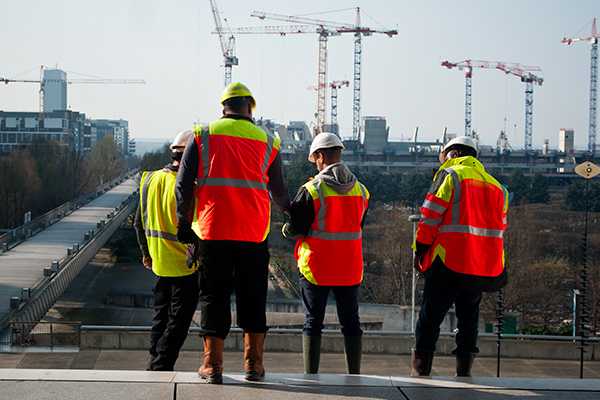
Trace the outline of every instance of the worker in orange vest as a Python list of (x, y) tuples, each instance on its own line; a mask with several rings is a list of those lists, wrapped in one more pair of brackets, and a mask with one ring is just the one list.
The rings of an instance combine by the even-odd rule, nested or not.
[(318, 373), (323, 322), (329, 293), (333, 291), (344, 341), (347, 374), (360, 374), (362, 343), (362, 331), (360, 327), (358, 297), (359, 285), (363, 277), (362, 231), (369, 201), (369, 193), (345, 164), (341, 163), (341, 152), (344, 148), (340, 139), (333, 133), (319, 133), (310, 146), (309, 161), (316, 163), (319, 174), (300, 188), (290, 208), (290, 221), (283, 226), (283, 236), (296, 239), (295, 255), (300, 273), (300, 285), (303, 308), (306, 316), (303, 331), (303, 357), (305, 373)]
[(142, 261), (145, 267), (152, 270), (156, 276), (153, 294), (155, 313), (150, 334), (150, 360), (146, 369), (154, 371), (173, 371), (180, 350), (187, 336), (192, 319), (198, 305), (198, 277), (196, 271), (197, 265), (191, 260), (186, 260), (187, 246), (179, 242), (176, 235), (177, 231), (175, 191), (176, 178), (183, 152), (192, 134), (191, 129), (178, 133), (170, 147), (172, 162), (160, 170), (144, 172), (141, 179), (140, 190), (140, 201), (134, 224), (138, 240), (143, 257)]
[(265, 371), (262, 361), (264, 340), (268, 329), (266, 322), (266, 299), (268, 287), (268, 271), (269, 255), (267, 237), (270, 225), (271, 199), (281, 211), (287, 211), (290, 205), (288, 187), (284, 180), (282, 162), (279, 152), (279, 140), (255, 125), (251, 115), (257, 103), (247, 87), (239, 82), (227, 85), (222, 94), (223, 117), (206, 125), (197, 125), (184, 153), (176, 184), (178, 237), (181, 242), (197, 244), (197, 253), (200, 261), (199, 274), (202, 337), (204, 344), (204, 361), (198, 374), (209, 383), (222, 383), (223, 346), (231, 325), (230, 297), (235, 291), (238, 326), (243, 329), (245, 344), (245, 379), (252, 381), (264, 380)]
[(486, 172), (483, 166), (477, 159), (478, 151), (474, 142), (469, 137), (458, 137), (447, 143), (438, 158), (442, 164), (437, 172), (421, 209), (421, 217), (413, 246), (415, 252), (414, 267), (425, 280), (422, 303), (415, 331), (416, 343), (412, 351), (412, 375), (430, 375), (435, 347), (439, 336), (440, 326), (448, 310), (454, 305), (458, 324), (456, 339), (457, 347), (452, 352), (456, 357), (456, 376), (471, 376), (471, 369), (475, 356), (479, 351), (477, 347), (479, 308), (483, 292), (495, 292), (508, 283), (504, 259), (503, 234), (507, 225), (508, 191)]

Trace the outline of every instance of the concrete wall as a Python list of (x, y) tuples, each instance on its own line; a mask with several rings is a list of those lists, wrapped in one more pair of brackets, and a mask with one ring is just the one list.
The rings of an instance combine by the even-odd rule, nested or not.
[[(506, 339), (501, 342), (501, 357), (509, 358), (536, 359), (577, 360), (580, 358), (579, 342), (564, 340), (536, 340)], [(123, 327), (112, 329), (104, 327), (82, 327), (81, 334), (81, 348), (117, 349), (133, 349), (140, 350), (148, 348), (149, 328), (129, 327)], [(415, 339), (410, 334), (365, 332), (363, 339), (363, 354), (388, 354), (409, 355)], [(302, 352), (301, 330), (271, 330), (268, 334), (265, 343), (265, 351), (282, 352)], [(338, 332), (325, 332), (322, 341), (322, 351), (339, 353), (343, 352), (343, 336)], [(482, 335), (478, 343), (481, 357), (495, 357), (497, 353), (497, 343), (493, 335)], [(233, 329), (224, 344), (225, 350), (244, 351), (244, 341), (240, 329)], [(441, 336), (438, 342), (436, 354), (441, 355), (450, 355), (455, 346), (454, 336)], [(202, 351), (203, 347), (202, 341), (197, 333), (198, 329), (192, 329), (182, 349), (192, 351)], [(583, 355), (585, 360), (600, 360), (600, 341), (590, 341), (588, 352)]]

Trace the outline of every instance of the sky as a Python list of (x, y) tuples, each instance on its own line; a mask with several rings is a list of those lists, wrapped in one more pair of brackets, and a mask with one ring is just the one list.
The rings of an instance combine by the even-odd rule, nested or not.
[[(590, 43), (561, 44), (563, 37), (590, 37), (593, 17), (600, 17), (600, 3), (596, 0), (507, 0), (501, 1), (451, 0), (378, 0), (366, 2), (339, 0), (305, 0), (301, 2), (262, 0), (214, 0), (230, 28), (292, 25), (278, 20), (260, 20), (250, 16), (253, 10), (354, 24), (357, 6), (361, 9), (361, 25), (375, 29), (397, 29), (399, 34), (391, 38), (379, 33), (362, 39), (361, 116), (385, 116), (391, 140), (409, 140), (417, 127), (420, 141), (439, 139), (446, 127), (449, 132), (464, 135), (465, 101), (465, 72), (440, 66), (441, 61), (473, 60), (500, 61), (540, 67), (544, 85), (534, 87), (533, 120), (533, 148), (541, 148), (544, 139), (556, 150), (560, 128), (575, 129), (575, 148), (588, 148), (590, 85)], [(72, 84), (68, 86), (68, 107), (93, 119), (128, 119), (131, 137), (139, 140), (169, 138), (199, 122), (206, 122), (220, 118), (222, 109), (219, 101), (225, 77), (218, 35), (210, 34), (216, 28), (209, 0), (114, 0), (92, 1), (70, 0), (24, 0), (3, 2), (0, 32), (3, 38), (0, 78), (39, 79), (41, 66), (64, 69), (68, 78), (144, 79), (145, 85)], [(287, 124), (291, 121), (315, 122), (317, 92), (306, 89), (318, 82), (318, 37), (316, 33), (290, 35), (236, 34), (236, 53), (240, 65), (233, 67), (232, 78), (247, 85), (258, 102), (253, 116)], [(483, 144), (494, 145), (501, 130), (505, 130), (514, 150), (524, 147), (525, 85), (518, 77), (491, 69), (474, 69), (472, 83), (472, 126)], [(351, 85), (338, 90), (338, 119), (341, 137), (352, 136), (353, 34), (344, 34), (328, 39), (327, 80), (349, 80)], [(38, 84), (12, 83), (0, 86), (0, 111), (38, 111)], [(329, 122), (330, 96), (328, 92), (326, 118)]]

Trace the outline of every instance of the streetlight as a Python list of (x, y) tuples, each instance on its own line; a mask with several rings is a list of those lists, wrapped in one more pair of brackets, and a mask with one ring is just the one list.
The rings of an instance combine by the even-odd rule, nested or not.
[[(415, 325), (415, 302), (416, 280), (416, 270), (412, 267), (412, 288), (411, 311), (411, 329), (414, 329)], [(421, 218), (421, 214), (416, 214), (408, 216), (408, 221), (413, 223), (413, 238), (416, 237), (417, 226)], [(414, 264), (414, 260), (417, 254), (413, 251), (413, 266)]]

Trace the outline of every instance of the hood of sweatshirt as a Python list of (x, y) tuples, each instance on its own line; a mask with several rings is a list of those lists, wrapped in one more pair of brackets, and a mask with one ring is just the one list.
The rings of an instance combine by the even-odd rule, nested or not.
[(346, 194), (353, 189), (357, 181), (356, 177), (344, 163), (336, 163), (325, 168), (314, 178), (318, 179), (340, 194)]

